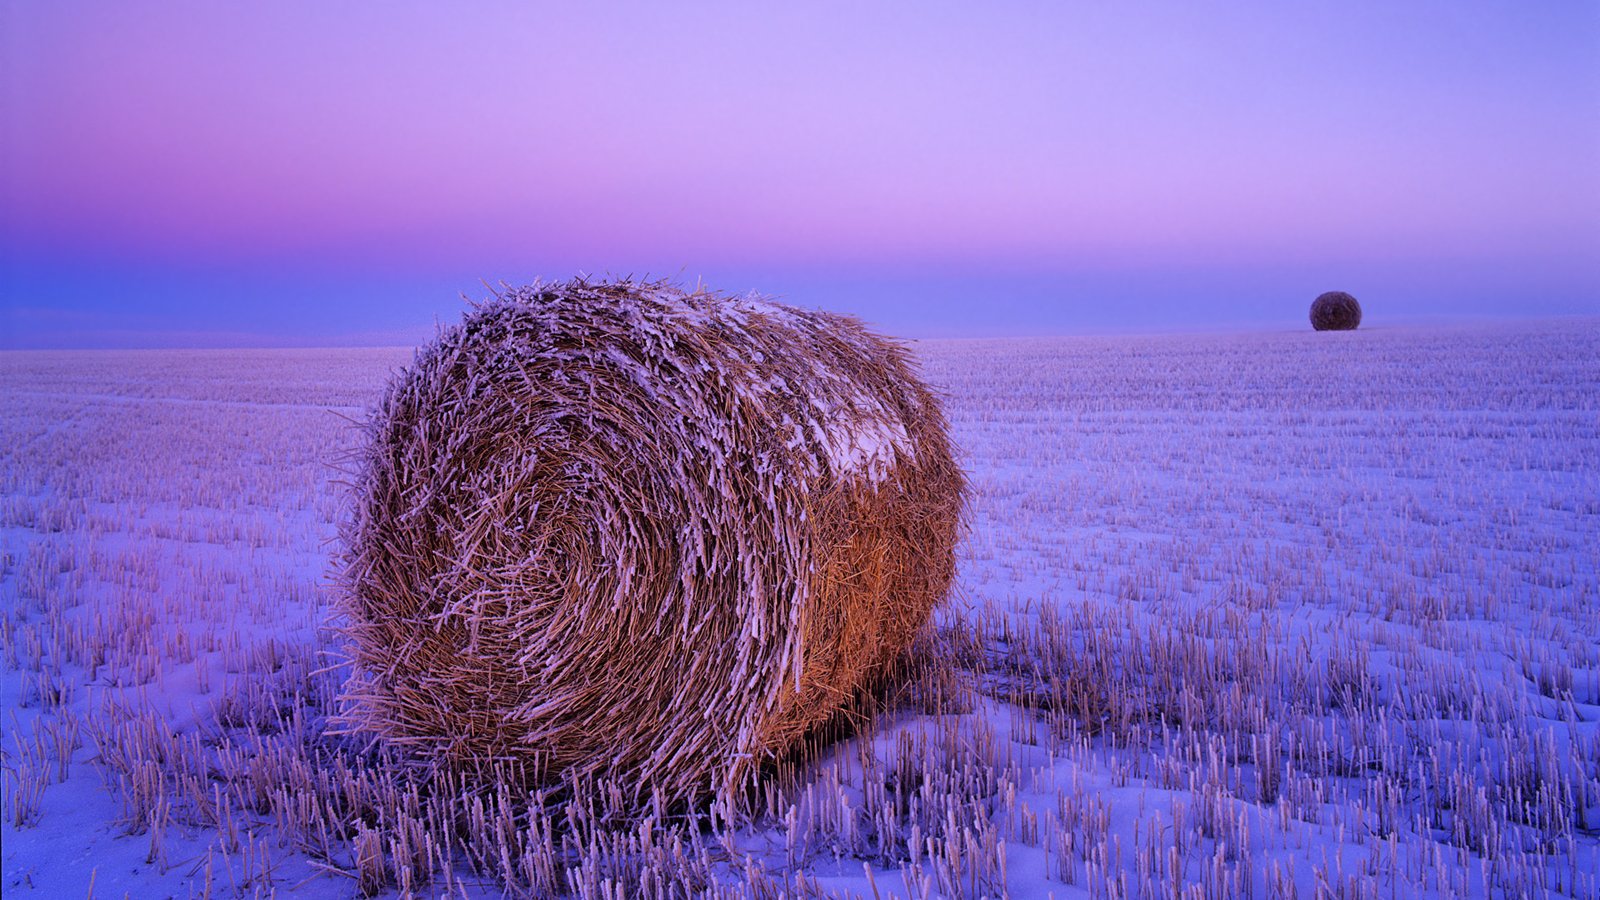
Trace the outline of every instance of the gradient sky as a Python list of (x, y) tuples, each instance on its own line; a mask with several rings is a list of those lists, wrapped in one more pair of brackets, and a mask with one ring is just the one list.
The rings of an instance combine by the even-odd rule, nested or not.
[(1600, 314), (1600, 4), (1589, 2), (1233, 3), (418, 3), (0, 2), (0, 346), (415, 343), (493, 282), (594, 273), (661, 275), (856, 313), (897, 334), (930, 335), (1303, 326), (1310, 299), (1324, 289), (1347, 289), (1363, 300), (1369, 323), (1441, 316)]

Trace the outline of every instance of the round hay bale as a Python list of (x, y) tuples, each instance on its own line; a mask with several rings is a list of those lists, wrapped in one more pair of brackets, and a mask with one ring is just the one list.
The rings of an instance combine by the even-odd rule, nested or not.
[(395, 375), (371, 423), (345, 539), (342, 599), (354, 663), (347, 720), (433, 760), (470, 765), (511, 759), (543, 777), (604, 777), (643, 798), (693, 799), (738, 788), (754, 766), (793, 747), (807, 731), (831, 718), (900, 656), (950, 588), (964, 487), (938, 401), (915, 375), (906, 351), (847, 317), (656, 283), (573, 281), (511, 290), (478, 306)]
[(1314, 300), (1310, 312), (1310, 319), (1314, 329), (1318, 331), (1333, 330), (1354, 330), (1359, 326), (1362, 315), (1361, 307), (1352, 295), (1343, 291), (1330, 291), (1321, 294)]

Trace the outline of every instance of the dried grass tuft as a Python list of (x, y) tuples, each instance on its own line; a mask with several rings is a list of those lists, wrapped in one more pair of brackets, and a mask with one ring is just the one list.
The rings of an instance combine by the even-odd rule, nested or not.
[(634, 802), (694, 799), (738, 790), (760, 762), (783, 754), (889, 670), (949, 590), (965, 480), (955, 463), (941, 406), (915, 374), (906, 350), (846, 317), (656, 282), (579, 280), (514, 289), (478, 306), (397, 373), (372, 421), (345, 541), (342, 594), (356, 671), (347, 690), (347, 724), (376, 733), (426, 759), (472, 768), (513, 760), (542, 779), (599, 777), (635, 790)]
[(1310, 312), (1310, 319), (1314, 329), (1318, 331), (1333, 330), (1354, 330), (1359, 326), (1362, 315), (1361, 307), (1352, 295), (1343, 291), (1329, 291), (1321, 294), (1314, 300)]

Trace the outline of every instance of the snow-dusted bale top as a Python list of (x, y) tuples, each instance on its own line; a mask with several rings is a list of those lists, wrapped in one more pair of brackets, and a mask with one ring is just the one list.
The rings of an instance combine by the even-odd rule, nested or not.
[(903, 651), (949, 588), (965, 479), (954, 463), (944, 415), (900, 348), (845, 317), (656, 283), (575, 281), (516, 289), (484, 303), (426, 347), (394, 378), (371, 424), (342, 568), (356, 671), (349, 690), (353, 721), (427, 757), (469, 764), (508, 759), (527, 763), (545, 778), (574, 775), (610, 778), (637, 797), (685, 798), (735, 788), (759, 761), (780, 753), (838, 710)]
[(1318, 331), (1333, 330), (1353, 330), (1359, 327), (1362, 316), (1361, 306), (1353, 295), (1343, 291), (1329, 291), (1321, 294), (1313, 301), (1310, 312), (1310, 319), (1314, 329)]

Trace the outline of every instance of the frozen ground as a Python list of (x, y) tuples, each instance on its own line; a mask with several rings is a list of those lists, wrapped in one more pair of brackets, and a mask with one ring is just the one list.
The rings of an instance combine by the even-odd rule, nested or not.
[(696, 821), (599, 822), (579, 804), (536, 808), (508, 794), (467, 800), (409, 778), (377, 749), (323, 731), (341, 675), (327, 667), (323, 576), (339, 509), (331, 468), (400, 351), (337, 351), (0, 354), (0, 707), (4, 730), (3, 889), (6, 897), (467, 895), (712, 893), (805, 896), (1348, 896), (1600, 894), (1600, 320), (1448, 328), (917, 343), (929, 379), (943, 390), (975, 489), (958, 596), (926, 654), (955, 664), (957, 675), (932, 674), (869, 730), (772, 784), (749, 817), (719, 809)]

